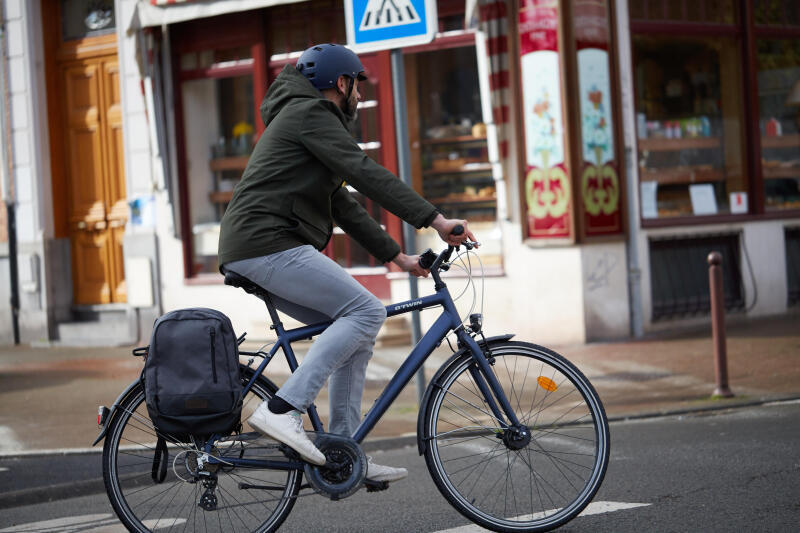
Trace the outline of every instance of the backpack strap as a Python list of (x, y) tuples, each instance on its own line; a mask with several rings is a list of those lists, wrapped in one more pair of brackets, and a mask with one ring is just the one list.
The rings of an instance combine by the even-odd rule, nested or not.
[(163, 482), (166, 476), (168, 461), (168, 452), (165, 439), (162, 436), (158, 436), (151, 473), (152, 478), (154, 483), (159, 484)]

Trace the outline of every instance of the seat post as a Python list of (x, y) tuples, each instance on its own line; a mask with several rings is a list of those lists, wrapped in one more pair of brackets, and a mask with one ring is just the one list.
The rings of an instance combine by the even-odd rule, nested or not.
[(283, 327), (276, 309), (273, 303), (269, 294), (265, 290), (262, 294), (262, 297), (266, 305), (271, 319), (273, 323), (273, 328), (281, 334)]

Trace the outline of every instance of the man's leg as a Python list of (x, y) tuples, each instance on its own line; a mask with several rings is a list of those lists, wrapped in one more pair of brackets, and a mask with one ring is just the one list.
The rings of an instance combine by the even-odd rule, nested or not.
[(301, 411), (305, 411), (314, 400), (327, 379), (331, 375), (331, 432), (350, 435), (359, 421), (365, 371), (378, 332), (385, 319), (385, 309), (381, 303), (337, 264), (310, 246), (303, 246), (261, 258), (236, 262), (225, 266), (261, 285), (273, 295), (276, 306), (291, 316), (306, 323), (333, 318), (334, 323), (314, 342), (303, 362), (278, 392), (278, 396)]
[(367, 365), (373, 353), (374, 341), (358, 348), (346, 363), (333, 372), (329, 379), (330, 432), (351, 437), (361, 421), (361, 402), (363, 395)]

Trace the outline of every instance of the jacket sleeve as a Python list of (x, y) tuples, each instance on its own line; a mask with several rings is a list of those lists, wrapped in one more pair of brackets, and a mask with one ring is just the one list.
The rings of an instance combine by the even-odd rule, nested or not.
[(335, 191), (331, 202), (333, 218), (337, 224), (341, 228), (372, 255), (384, 263), (392, 260), (401, 250), (399, 245), (392, 239), (351, 194), (343, 185)]
[(357, 190), (418, 229), (429, 225), (437, 215), (437, 209), (390, 172), (367, 156), (341, 122), (334, 103), (324, 100), (319, 100), (309, 107), (300, 129), (300, 137), (305, 147), (328, 168), (338, 176), (344, 179)]

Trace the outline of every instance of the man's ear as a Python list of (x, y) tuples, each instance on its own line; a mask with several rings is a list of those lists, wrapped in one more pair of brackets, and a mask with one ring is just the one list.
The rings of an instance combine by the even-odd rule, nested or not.
[(337, 87), (342, 95), (346, 95), (349, 84), (349, 77), (342, 75), (337, 79)]

